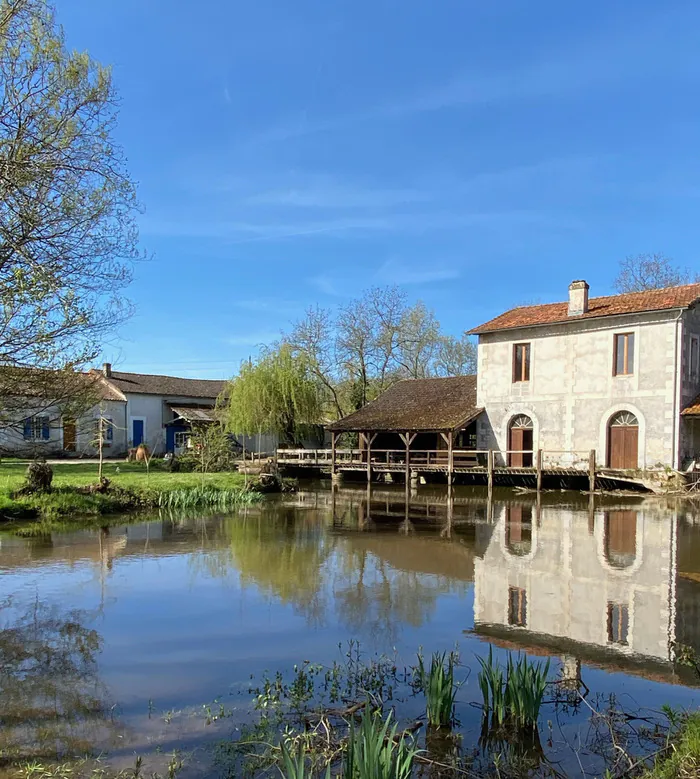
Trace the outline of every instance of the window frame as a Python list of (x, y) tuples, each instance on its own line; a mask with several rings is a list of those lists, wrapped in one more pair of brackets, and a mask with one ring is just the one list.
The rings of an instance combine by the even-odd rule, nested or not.
[[(525, 588), (510, 586), (508, 589), (508, 626), (526, 628), (527, 626), (528, 613), (527, 592)], [(515, 604), (516, 608), (512, 608)]]
[(96, 443), (99, 444), (100, 426), (100, 420), (104, 421), (105, 425), (102, 431), (102, 446), (109, 446), (113, 443), (114, 437), (114, 424), (112, 416), (99, 416), (94, 418), (94, 438)]
[[(512, 361), (512, 383), (525, 383), (530, 381), (531, 375), (531, 342), (519, 342), (513, 344)], [(518, 350), (523, 349), (523, 355), (524, 359), (521, 359), (520, 371), (518, 375)]]
[(607, 605), (606, 616), (607, 639), (609, 644), (615, 646), (629, 646), (629, 631), (630, 627), (629, 610), (629, 605), (627, 604), (609, 601)]
[[(175, 449), (186, 449), (190, 448), (190, 443), (192, 435), (191, 429), (187, 431), (176, 431), (173, 435), (173, 444)], [(183, 440), (184, 443), (178, 444), (178, 440)]]
[(29, 417), (25, 418), (24, 423), (23, 437), (25, 441), (39, 442), (40, 441), (49, 441), (51, 437), (51, 418), (46, 414), (37, 414)]
[[(700, 379), (700, 338), (696, 335), (691, 335), (690, 337), (688, 361), (688, 372), (689, 382), (697, 384)], [(693, 358), (695, 354), (695, 365), (693, 365)]]
[[(613, 377), (626, 377), (633, 376), (635, 372), (635, 331), (625, 331), (627, 332), (615, 333), (613, 337)], [(624, 339), (623, 364), (623, 370), (618, 372), (619, 343), (619, 339)], [(632, 346), (631, 353), (631, 359), (629, 345), (631, 341)]]

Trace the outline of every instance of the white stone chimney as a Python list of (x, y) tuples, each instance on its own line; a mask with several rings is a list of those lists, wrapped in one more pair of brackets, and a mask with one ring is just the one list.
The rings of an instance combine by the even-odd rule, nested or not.
[(112, 367), (111, 363), (107, 362), (103, 363), (103, 375), (107, 378), (111, 378), (112, 374)]
[(577, 280), (572, 282), (569, 288), (569, 296), (568, 315), (571, 317), (580, 316), (589, 312), (589, 286), (585, 280)]

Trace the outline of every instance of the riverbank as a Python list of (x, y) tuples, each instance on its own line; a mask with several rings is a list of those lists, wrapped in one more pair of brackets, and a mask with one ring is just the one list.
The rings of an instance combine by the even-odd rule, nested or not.
[(212, 507), (224, 510), (259, 500), (259, 494), (245, 489), (250, 480), (236, 472), (202, 474), (198, 473), (172, 473), (164, 469), (160, 463), (153, 462), (149, 471), (143, 463), (114, 462), (106, 463), (103, 468), (103, 475), (109, 482), (109, 487), (100, 491), (93, 489), (98, 483), (98, 466), (94, 463), (69, 463), (52, 465), (54, 476), (51, 491), (22, 495), (16, 495), (25, 482), (26, 463), (0, 463), (0, 521), (47, 519), (74, 516), (78, 517), (97, 516), (156, 508), (189, 508)]
[(657, 760), (655, 765), (642, 775), (642, 779), (683, 779), (700, 776), (700, 713), (697, 712), (689, 715), (678, 733), (672, 740), (669, 746)]

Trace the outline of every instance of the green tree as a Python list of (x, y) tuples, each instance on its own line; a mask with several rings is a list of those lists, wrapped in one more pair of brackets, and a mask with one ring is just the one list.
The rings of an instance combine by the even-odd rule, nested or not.
[(307, 358), (301, 354), (296, 354), (290, 345), (283, 344), (264, 350), (258, 361), (244, 363), (237, 377), (230, 382), (222, 399), (223, 412), (228, 430), (233, 433), (253, 435), (261, 431), (278, 433), (283, 443), (290, 445), (297, 443), (309, 426), (320, 423), (322, 415), (322, 395)]
[(96, 358), (104, 335), (131, 313), (122, 291), (130, 281), (132, 261), (138, 256), (135, 217), (137, 206), (134, 186), (126, 170), (123, 153), (113, 140), (117, 105), (110, 72), (84, 53), (68, 51), (52, 10), (43, 0), (0, 0), (0, 367), (15, 369), (8, 374), (20, 390), (27, 380), (20, 371), (46, 368), (45, 384), (56, 369), (72, 370)]
[(619, 271), (615, 281), (615, 288), (620, 293), (644, 291), (654, 289), (658, 289), (688, 284), (698, 281), (698, 276), (693, 277), (689, 269), (674, 265), (671, 259), (659, 253), (629, 256), (620, 262)]

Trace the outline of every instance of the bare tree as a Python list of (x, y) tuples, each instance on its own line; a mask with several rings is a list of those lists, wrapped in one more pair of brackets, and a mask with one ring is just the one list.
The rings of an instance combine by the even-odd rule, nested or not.
[(436, 376), (454, 376), (475, 374), (477, 370), (477, 347), (466, 335), (459, 339), (452, 336), (441, 336), (438, 345), (434, 361), (434, 368)]
[(617, 291), (621, 293), (634, 292), (671, 287), (692, 283), (698, 280), (698, 276), (692, 274), (690, 270), (674, 265), (672, 259), (660, 253), (646, 254), (629, 256), (620, 262), (619, 271), (614, 283)]
[[(97, 357), (103, 336), (131, 312), (121, 292), (131, 277), (131, 261), (137, 257), (136, 203), (134, 187), (126, 171), (123, 154), (113, 140), (117, 103), (109, 72), (84, 53), (69, 52), (49, 6), (42, 0), (0, 0), (0, 368), (13, 368), (13, 380), (21, 370), (47, 368), (43, 381), (45, 388), (55, 376), (60, 385), (65, 380), (60, 371), (69, 372)], [(24, 383), (31, 382), (36, 374), (28, 374)]]
[(397, 359), (402, 378), (429, 378), (433, 373), (434, 361), (439, 348), (440, 338), (440, 326), (433, 312), (426, 307), (421, 301), (416, 305), (406, 310), (401, 319)]

